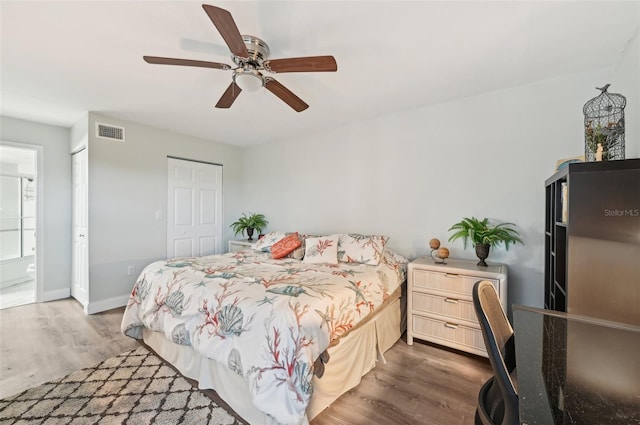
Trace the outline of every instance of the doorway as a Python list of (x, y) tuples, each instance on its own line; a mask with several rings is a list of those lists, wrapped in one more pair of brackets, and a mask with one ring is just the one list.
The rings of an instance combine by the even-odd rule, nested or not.
[(168, 157), (167, 246), (167, 258), (192, 257), (218, 254), (222, 254), (222, 165)]
[(8, 144), (2, 143), (0, 149), (0, 309), (8, 308), (31, 303), (37, 301), (37, 226), (40, 221), (37, 215), (41, 185), (37, 177), (39, 149), (35, 147), (24, 147), (18, 144)]

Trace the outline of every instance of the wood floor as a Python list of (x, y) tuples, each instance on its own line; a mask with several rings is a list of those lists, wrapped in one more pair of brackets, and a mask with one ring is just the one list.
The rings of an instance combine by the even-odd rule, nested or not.
[[(475, 356), (443, 349), (433, 345), (416, 342), (410, 347), (402, 338), (386, 353), (387, 365), (380, 364), (364, 377), (360, 385), (341, 397), (312, 421), (310, 425), (399, 425), (404, 424), (455, 425), (472, 424), (479, 387), (491, 374), (488, 360)], [(0, 399), (82, 368), (93, 365), (112, 356), (136, 347), (138, 343), (120, 333), (120, 324), (123, 308), (88, 316), (84, 314), (80, 305), (73, 298), (46, 303), (29, 305), (0, 310)]]
[(0, 310), (0, 398), (17, 393), (50, 380), (60, 378), (72, 372), (98, 363), (108, 358), (139, 346), (136, 341), (119, 333), (123, 309), (118, 309), (87, 316), (78, 302), (70, 298), (63, 300), (46, 303), (32, 304)]
[(338, 399), (327, 409), (311, 421), (311, 425), (414, 425), (418, 424), (439, 425), (473, 425), (478, 392), (483, 383), (492, 375), (489, 360), (477, 356), (446, 350), (438, 346), (419, 342), (415, 340), (413, 346), (408, 346), (404, 337), (385, 353), (387, 364), (379, 364), (369, 373), (363, 377), (360, 384)]

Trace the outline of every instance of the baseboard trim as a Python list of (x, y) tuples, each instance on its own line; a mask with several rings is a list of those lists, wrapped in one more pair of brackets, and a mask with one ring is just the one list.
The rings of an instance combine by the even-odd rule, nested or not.
[(61, 299), (70, 298), (71, 294), (70, 288), (61, 289), (49, 291), (43, 291), (38, 299), (38, 302), (46, 302), (53, 301)]
[(89, 302), (85, 307), (84, 310), (86, 314), (93, 314), (120, 307), (126, 306), (129, 298), (129, 294), (120, 296), (114, 297), (103, 300), (93, 302)]

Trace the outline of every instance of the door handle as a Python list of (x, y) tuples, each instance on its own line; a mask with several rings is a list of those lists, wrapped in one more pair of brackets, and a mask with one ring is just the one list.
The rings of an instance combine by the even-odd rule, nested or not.
[(447, 322), (445, 322), (444, 326), (448, 328), (455, 329), (459, 328), (458, 327), (458, 325)]
[(457, 304), (458, 302), (458, 300), (457, 299), (449, 298), (448, 297), (443, 300), (448, 303)]

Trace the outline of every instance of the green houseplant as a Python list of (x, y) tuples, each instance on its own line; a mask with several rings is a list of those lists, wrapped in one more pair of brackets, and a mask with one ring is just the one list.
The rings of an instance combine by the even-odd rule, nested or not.
[(260, 234), (264, 228), (268, 225), (268, 222), (263, 214), (255, 213), (251, 213), (248, 215), (244, 212), (241, 217), (229, 226), (234, 230), (235, 234), (242, 234), (246, 231), (249, 241), (253, 240), (253, 236), (254, 230), (257, 230)]
[(483, 266), (487, 266), (485, 260), (488, 256), (490, 247), (496, 247), (504, 242), (506, 251), (509, 249), (509, 245), (519, 243), (524, 245), (519, 233), (512, 227), (516, 225), (512, 223), (502, 223), (495, 225), (490, 225), (487, 218), (480, 220), (474, 217), (468, 218), (465, 217), (459, 222), (452, 225), (449, 231), (454, 231), (449, 240), (463, 239), (464, 248), (466, 249), (468, 240), (475, 245), (476, 254), (480, 260), (477, 265)]

